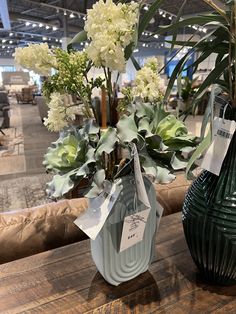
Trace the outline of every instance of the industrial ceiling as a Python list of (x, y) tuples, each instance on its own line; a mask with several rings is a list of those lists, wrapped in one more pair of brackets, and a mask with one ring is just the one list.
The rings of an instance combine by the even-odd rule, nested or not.
[[(10, 57), (14, 51), (15, 47), (25, 46), (31, 43), (47, 42), (52, 47), (61, 46), (62, 37), (72, 37), (83, 28), (87, 9), (91, 8), (96, 0), (48, 0), (44, 1), (30, 0), (7, 0), (11, 29), (1, 31), (0, 50), (1, 57)], [(157, 36), (151, 36), (160, 25), (166, 25), (170, 23), (174, 16), (178, 14), (178, 11), (182, 4), (183, 0), (165, 0), (161, 10), (156, 13), (155, 17), (150, 23), (146, 33), (144, 33), (141, 42), (141, 46), (160, 48), (163, 44), (163, 38), (157, 38)], [(210, 11), (210, 7), (200, 0), (188, 0), (187, 4), (184, 11), (185, 16)], [(153, 1), (147, 1), (148, 4)], [(222, 4), (219, 0), (215, 0)]]

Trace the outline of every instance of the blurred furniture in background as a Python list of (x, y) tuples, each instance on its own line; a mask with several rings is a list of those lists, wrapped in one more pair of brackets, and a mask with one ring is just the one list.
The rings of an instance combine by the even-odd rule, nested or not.
[(22, 88), (21, 93), (16, 93), (16, 97), (18, 105), (21, 101), (21, 103), (32, 103), (34, 98), (35, 86), (32, 86), (28, 87)]
[(4, 128), (8, 128), (10, 127), (10, 123), (9, 112), (10, 107), (7, 93), (4, 91), (0, 91), (0, 132), (4, 134), (5, 133), (1, 130)]

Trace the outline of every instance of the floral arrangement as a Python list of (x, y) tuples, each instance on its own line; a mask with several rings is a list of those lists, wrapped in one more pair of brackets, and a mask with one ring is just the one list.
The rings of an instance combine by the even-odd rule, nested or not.
[(101, 67), (105, 68), (109, 71), (125, 72), (126, 61), (125, 52), (126, 47), (133, 43), (135, 34), (136, 26), (138, 22), (139, 4), (132, 2), (129, 5), (120, 3), (116, 4), (111, 0), (99, 1), (95, 3), (92, 9), (88, 10), (87, 15), (87, 19), (85, 23), (85, 30), (91, 42), (87, 49), (86, 48), (88, 56), (96, 67)]
[[(99, 0), (88, 13), (84, 31), (73, 39), (71, 43), (87, 38), (91, 41), (84, 52), (64, 51), (58, 49), (51, 51), (43, 45), (46, 52), (44, 57), (38, 56), (38, 66), (33, 68), (37, 71), (40, 61), (43, 68), (50, 65), (57, 70), (55, 74), (50, 76), (44, 85), (44, 93), (49, 100), (49, 113), (45, 123), (49, 129), (57, 131), (63, 129), (58, 140), (49, 149), (45, 156), (44, 164), (48, 171), (55, 174), (53, 179), (48, 185), (48, 194), (55, 199), (61, 197), (80, 183), (81, 179), (88, 178), (90, 188), (86, 196), (91, 197), (98, 195), (103, 189), (105, 180), (112, 180), (131, 171), (132, 158), (130, 150), (130, 142), (136, 143), (143, 171), (158, 182), (167, 183), (174, 179), (173, 170), (185, 168), (186, 164), (184, 153), (193, 149), (195, 142), (195, 138), (189, 135), (184, 124), (165, 111), (162, 103), (163, 85), (157, 71), (157, 63), (155, 59), (148, 60), (144, 67), (137, 73), (134, 89), (126, 95), (127, 104), (125, 114), (123, 114), (116, 126), (112, 125), (105, 130), (100, 129), (96, 120), (96, 116), (92, 111), (92, 88), (103, 86), (107, 91), (110, 108), (114, 110), (114, 93), (112, 89), (112, 75), (115, 71), (117, 75), (125, 70), (126, 62), (130, 57), (138, 39), (152, 17), (151, 12), (157, 8), (158, 1), (154, 2), (143, 18), (143, 21), (139, 21), (139, 13), (143, 3), (120, 3), (116, 4), (111, 0)], [(68, 127), (75, 116), (78, 103), (66, 107), (64, 97), (69, 94), (76, 94), (84, 106), (85, 121), (82, 127)], [(104, 68), (105, 82), (100, 78), (94, 79), (88, 79), (88, 73), (92, 66)], [(33, 49), (37, 54), (35, 47), (30, 47), (16, 51), (16, 60), (29, 69), (32, 63), (23, 58), (24, 49)], [(28, 55), (30, 59), (29, 50), (27, 50)]]
[(164, 82), (158, 73), (158, 63), (156, 58), (152, 57), (147, 59), (142, 69), (138, 70), (132, 87), (123, 88), (122, 92), (124, 95), (124, 97), (120, 103), (118, 109), (119, 112), (122, 113), (126, 112), (126, 108), (130, 105), (131, 102), (148, 102), (153, 103), (162, 102), (165, 93), (165, 89)]
[[(15, 58), (16, 62), (25, 68), (33, 71), (38, 74), (49, 76), (43, 85), (43, 93), (47, 99), (49, 110), (47, 119), (45, 119), (44, 123), (50, 131), (58, 132), (72, 123), (78, 110), (78, 105), (83, 104), (82, 110), (85, 117), (90, 119), (94, 116), (92, 104), (92, 92), (94, 88), (102, 87), (103, 78), (88, 79), (88, 75), (91, 68), (92, 64), (88, 57), (86, 52), (73, 51), (69, 52), (63, 50), (59, 48), (55, 49), (49, 49), (48, 45), (44, 43), (42, 44), (32, 44), (25, 48), (16, 48), (15, 53)], [(67, 95), (73, 95), (76, 101), (72, 102)], [(53, 68), (55, 73), (56, 74), (51, 75)]]

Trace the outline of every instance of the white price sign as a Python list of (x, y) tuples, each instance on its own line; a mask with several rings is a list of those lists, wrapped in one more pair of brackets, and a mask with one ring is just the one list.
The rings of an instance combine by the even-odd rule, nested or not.
[(138, 212), (129, 216), (125, 217), (123, 227), (121, 240), (120, 247), (120, 252), (124, 251), (125, 250), (139, 242), (142, 241), (147, 221), (150, 211), (150, 209), (147, 209), (140, 212)]

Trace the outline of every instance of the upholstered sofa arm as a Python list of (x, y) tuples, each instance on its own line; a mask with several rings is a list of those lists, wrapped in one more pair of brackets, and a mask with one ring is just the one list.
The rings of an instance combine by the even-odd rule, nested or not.
[(185, 173), (182, 174), (178, 174), (173, 182), (168, 184), (156, 184), (155, 187), (156, 192), (157, 196), (157, 199), (163, 207), (164, 209), (163, 216), (175, 213), (182, 210), (184, 198), (187, 191), (192, 181), (188, 181), (185, 177)]
[(55, 203), (50, 203), (42, 206), (10, 212), (0, 213), (0, 246), (1, 250), (0, 259), (0, 263), (10, 262), (9, 261), (28, 256), (57, 247), (65, 245), (85, 239), (86, 235), (72, 222), (77, 218), (77, 216), (87, 208), (87, 203), (86, 199), (83, 198), (79, 199), (65, 200)]

